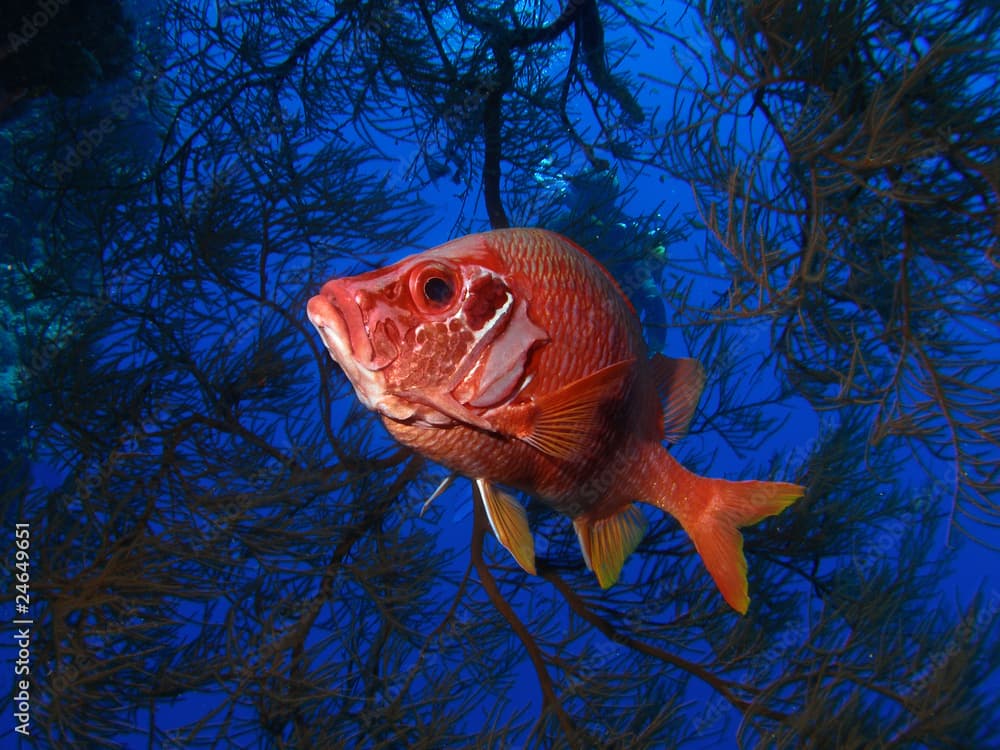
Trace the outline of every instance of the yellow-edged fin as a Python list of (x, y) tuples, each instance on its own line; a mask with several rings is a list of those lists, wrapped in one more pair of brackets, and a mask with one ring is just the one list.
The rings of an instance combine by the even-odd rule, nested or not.
[(484, 479), (476, 479), (475, 482), (483, 502), (490, 525), (497, 539), (511, 554), (520, 567), (532, 575), (536, 575), (534, 546), (524, 507), (511, 495), (497, 488)]
[(704, 369), (698, 360), (689, 358), (669, 358), (661, 354), (654, 354), (650, 360), (654, 380), (663, 408), (665, 432), (664, 439), (671, 443), (676, 443), (685, 435), (696, 408), (704, 387), (705, 377)]
[(563, 460), (569, 460), (596, 447), (590, 443), (597, 438), (595, 416), (601, 402), (618, 394), (623, 380), (627, 377), (635, 362), (633, 358), (612, 364), (573, 382), (554, 392), (536, 399), (533, 417), (525, 430), (518, 437), (542, 452)]
[(647, 524), (645, 516), (634, 504), (630, 504), (615, 514), (597, 521), (591, 521), (582, 516), (574, 520), (574, 526), (587, 567), (594, 572), (601, 587), (607, 589), (618, 580), (626, 558), (637, 548), (645, 533)]

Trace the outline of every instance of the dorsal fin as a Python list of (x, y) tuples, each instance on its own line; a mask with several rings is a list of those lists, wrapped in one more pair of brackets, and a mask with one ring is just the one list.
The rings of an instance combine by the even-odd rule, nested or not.
[(704, 387), (705, 377), (704, 369), (698, 360), (690, 358), (670, 358), (660, 354), (654, 354), (650, 361), (657, 390), (663, 409), (665, 434), (664, 439), (671, 443), (676, 443), (685, 435), (696, 408)]
[(606, 589), (615, 583), (618, 579), (625, 560), (636, 548), (644, 536), (647, 524), (645, 516), (635, 505), (631, 503), (613, 515), (596, 521), (592, 521), (583, 516), (574, 519), (574, 528), (588, 569), (593, 570), (601, 587)]

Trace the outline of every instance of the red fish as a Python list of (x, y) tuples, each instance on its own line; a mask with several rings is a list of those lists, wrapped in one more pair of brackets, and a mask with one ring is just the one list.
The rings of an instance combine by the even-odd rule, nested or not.
[(710, 479), (688, 472), (662, 445), (684, 435), (703, 388), (704, 374), (698, 361), (647, 354), (636, 312), (608, 272), (585, 251), (566, 238), (545, 230), (516, 228), (465, 236), (376, 271), (329, 281), (308, 303), (308, 317), (368, 408), (378, 412), (390, 433), (399, 441), (475, 482), (496, 536), (526, 571), (535, 574), (534, 547), (523, 506), (497, 484), (526, 491), (572, 519), (586, 563), (605, 589), (614, 583), (645, 532), (645, 518), (634, 502), (648, 503), (674, 516), (688, 534), (727, 603), (743, 614), (750, 603), (740, 528), (777, 513), (803, 495), (803, 487), (790, 483)]

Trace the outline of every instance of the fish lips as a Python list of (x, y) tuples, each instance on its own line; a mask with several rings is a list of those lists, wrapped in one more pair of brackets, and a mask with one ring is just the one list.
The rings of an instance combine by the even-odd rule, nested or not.
[(319, 334), (331, 357), (338, 363), (352, 383), (359, 398), (369, 409), (375, 409), (383, 389), (376, 372), (386, 365), (375, 362), (373, 347), (367, 334), (361, 310), (350, 297), (350, 292), (336, 279), (326, 283), (317, 295), (313, 296), (307, 304), (307, 316)]

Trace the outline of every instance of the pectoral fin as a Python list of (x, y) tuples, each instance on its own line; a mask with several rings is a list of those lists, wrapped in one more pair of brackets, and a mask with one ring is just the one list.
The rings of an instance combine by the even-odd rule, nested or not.
[(563, 460), (568, 460), (580, 455), (587, 455), (598, 447), (595, 443), (599, 438), (598, 409), (602, 401), (612, 398), (620, 393), (622, 384), (631, 371), (635, 359), (628, 359), (605, 367), (536, 400), (530, 417), (517, 437), (544, 453)]
[(512, 496), (483, 479), (476, 479), (475, 483), (483, 502), (490, 525), (500, 544), (508, 550), (520, 567), (532, 575), (536, 575), (534, 546), (524, 507)]
[(630, 504), (613, 515), (596, 521), (592, 521), (582, 516), (574, 519), (574, 528), (588, 569), (593, 570), (601, 587), (606, 589), (615, 583), (618, 579), (625, 560), (636, 548), (644, 536), (647, 524), (645, 516), (634, 504)]

